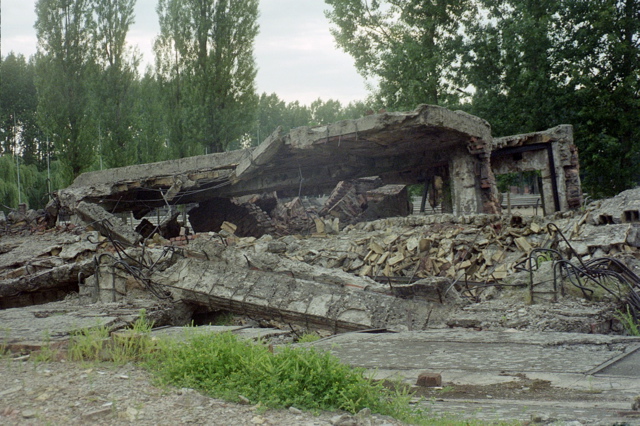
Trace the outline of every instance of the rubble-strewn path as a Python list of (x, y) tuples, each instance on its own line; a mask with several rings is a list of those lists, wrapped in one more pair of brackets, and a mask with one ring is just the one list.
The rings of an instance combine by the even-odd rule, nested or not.
[[(213, 425), (310, 425), (321, 426), (354, 424), (357, 417), (337, 412), (326, 412), (315, 415), (295, 409), (263, 412), (254, 406), (234, 404), (204, 396), (191, 389), (159, 388), (152, 384), (150, 375), (140, 368), (131, 365), (115, 366), (110, 364), (54, 363), (39, 363), (16, 361), (0, 358), (0, 425), (171, 425), (184, 424)], [(375, 415), (366, 418), (359, 424), (386, 425), (397, 425), (401, 423), (389, 418)]]

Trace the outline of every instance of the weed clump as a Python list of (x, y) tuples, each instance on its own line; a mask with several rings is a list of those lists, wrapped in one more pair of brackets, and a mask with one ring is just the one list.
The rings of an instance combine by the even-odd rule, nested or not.
[(408, 420), (421, 414), (409, 405), (410, 396), (406, 390), (391, 391), (379, 383), (365, 377), (363, 369), (354, 369), (342, 363), (329, 353), (310, 348), (287, 347), (274, 354), (267, 347), (239, 340), (233, 334), (227, 333), (212, 336), (193, 334), (186, 341), (162, 341), (155, 352), (151, 353), (146, 365), (152, 369), (163, 384), (194, 388), (213, 396), (238, 401), (240, 395), (267, 408), (282, 408), (292, 406), (302, 409), (315, 410), (331, 410), (342, 409), (354, 414), (367, 406), (373, 412)]
[(615, 317), (622, 325), (627, 334), (631, 336), (640, 336), (640, 324), (638, 323), (629, 306), (627, 304), (626, 308), (626, 312), (624, 311), (618, 310)]
[(149, 334), (153, 324), (147, 319), (146, 312), (143, 308), (138, 318), (130, 329), (111, 334), (108, 327), (103, 325), (79, 330), (73, 334), (70, 341), (68, 354), (71, 361), (114, 361), (117, 365), (145, 358), (152, 349), (153, 343)]

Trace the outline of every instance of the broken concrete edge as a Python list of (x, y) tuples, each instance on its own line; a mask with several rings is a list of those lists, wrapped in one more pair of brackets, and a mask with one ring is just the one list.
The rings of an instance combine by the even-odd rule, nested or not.
[(309, 127), (304, 126), (293, 129), (284, 137), (286, 145), (296, 148), (304, 149), (329, 138), (350, 135), (362, 134), (363, 138), (369, 133), (401, 126), (415, 126), (440, 127), (462, 133), (490, 143), (492, 139), (491, 134), (491, 127), (487, 121), (462, 111), (452, 111), (440, 106), (421, 104), (415, 110), (408, 112), (386, 112), (382, 114), (369, 115), (358, 119), (340, 121), (335, 123), (322, 126)]
[(55, 289), (72, 285), (77, 285), (79, 273), (86, 277), (94, 274), (94, 263), (92, 259), (78, 262), (77, 261), (42, 271), (35, 274), (2, 281), (0, 288), (0, 303), (8, 299), (17, 296), (51, 289)]
[(98, 230), (103, 235), (124, 243), (130, 245), (136, 245), (142, 238), (142, 236), (125, 225), (122, 222), (118, 217), (108, 212), (98, 205), (82, 201), (78, 205), (75, 209), (75, 212), (78, 216), (86, 225)]
[(278, 152), (284, 142), (282, 136), (282, 127), (278, 126), (274, 132), (241, 160), (235, 170), (235, 175), (232, 180), (235, 181), (245, 178), (258, 170), (260, 166), (268, 163)]
[(569, 143), (573, 143), (573, 126), (569, 124), (563, 124), (541, 131), (493, 138), (492, 150), (497, 150), (502, 148), (527, 145), (537, 143), (548, 143), (553, 141), (557, 141)]
[(115, 183), (122, 183), (145, 179), (149, 177), (149, 171), (153, 169), (153, 175), (170, 177), (190, 172), (201, 172), (222, 169), (233, 169), (247, 154), (245, 149), (202, 155), (152, 163), (134, 165), (84, 173), (78, 176), (67, 189), (76, 189), (84, 187), (94, 187), (100, 185), (111, 185)]

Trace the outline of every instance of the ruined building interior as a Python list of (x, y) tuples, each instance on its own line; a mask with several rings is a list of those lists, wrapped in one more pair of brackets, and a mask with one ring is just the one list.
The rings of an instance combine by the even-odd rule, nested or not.
[[(490, 125), (479, 117), (424, 104), (413, 111), (376, 114), (317, 127), (300, 127), (285, 133), (279, 129), (254, 148), (86, 173), (57, 193), (44, 212), (22, 211), (0, 216), (0, 319), (21, 318), (20, 308), (30, 310), (30, 327), (15, 326), (16, 334), (8, 340), (18, 348), (38, 339), (30, 329), (52, 317), (32, 310), (62, 311), (55, 326), (81, 325), (96, 319), (86, 312), (101, 312), (100, 319), (114, 329), (129, 325), (142, 305), (157, 325), (206, 324), (222, 311), (240, 315), (240, 323), (273, 327), (295, 334), (307, 329), (323, 335), (371, 329), (393, 332), (432, 331), (442, 333), (452, 329), (625, 334), (616, 312), (627, 308), (637, 322), (640, 305), (640, 227), (640, 189), (629, 190), (611, 199), (585, 204), (580, 184), (579, 159), (570, 124), (539, 132), (493, 139)], [(539, 214), (522, 214), (509, 195), (498, 192), (495, 175), (536, 170), (541, 194), (532, 205)], [(412, 198), (408, 185), (423, 184), (421, 193)], [(68, 338), (68, 330), (61, 330), (57, 338)]]
[[(561, 269), (584, 297), (601, 292), (586, 288), (584, 274), (605, 268), (586, 265), (595, 259), (616, 254), (637, 261), (638, 233), (638, 202), (626, 197), (620, 212), (597, 213), (583, 205), (578, 156), (570, 124), (545, 131), (493, 139), (488, 122), (462, 112), (424, 104), (413, 111), (376, 114), (317, 127), (299, 127), (285, 134), (279, 128), (256, 148), (85, 173), (50, 201), (41, 224), (64, 226), (70, 214), (73, 226), (80, 225), (93, 233), (72, 249), (63, 244), (38, 249), (48, 262), (21, 259), (18, 244), (6, 245), (1, 254), (4, 259), (0, 302), (4, 308), (28, 305), (39, 298), (44, 302), (75, 288), (87, 301), (115, 302), (129, 298), (137, 289), (164, 302), (172, 301), (189, 307), (181, 320), (203, 311), (223, 311), (272, 318), (336, 331), (374, 327), (407, 330), (458, 324), (465, 315), (446, 300), (454, 295), (478, 302), (486, 299), (504, 284), (525, 287), (527, 302), (556, 301), (568, 291), (560, 278), (542, 280), (535, 272), (541, 256), (553, 258), (555, 264), (581, 262)], [(544, 214), (529, 216), (505, 212), (505, 194), (498, 194), (495, 175), (533, 170), (538, 172), (541, 195), (535, 205)], [(637, 287), (631, 265), (617, 259), (609, 261), (625, 289), (604, 287), (610, 301), (637, 306)], [(597, 307), (589, 326), (611, 332), (612, 322)], [(406, 185), (422, 184), (421, 197), (411, 198)], [(438, 208), (439, 214), (424, 215), (425, 205)]]
[[(98, 256), (81, 272), (84, 277), (65, 286), (92, 294), (90, 299), (116, 301), (127, 297), (130, 280), (170, 299), (187, 297), (169, 294), (190, 280), (161, 284), (153, 276), (153, 266), (174, 264), (179, 256), (191, 266), (212, 265), (220, 253), (233, 252), (233, 273), (252, 273), (263, 256), (275, 255), (286, 258), (260, 270), (264, 275), (291, 261), (290, 271), (322, 266), (322, 270), (307, 269), (305, 276), (323, 294), (334, 297), (334, 289), (318, 277), (336, 275), (328, 281), (341, 283), (341, 289), (379, 287), (377, 294), (435, 291), (442, 304), (441, 287), (451, 287), (475, 295), (481, 294), (481, 283), (495, 284), (511, 276), (526, 258), (542, 250), (560, 250), (557, 256), (589, 261), (594, 254), (608, 254), (573, 231), (570, 244), (557, 224), (579, 216), (584, 203), (580, 184), (578, 155), (570, 124), (539, 132), (492, 139), (490, 124), (478, 117), (424, 104), (413, 111), (376, 114), (317, 127), (299, 127), (285, 134), (279, 128), (256, 148), (85, 173), (78, 177), (70, 187), (60, 190), (46, 208), (48, 226), (69, 216), (101, 234), (85, 244), (95, 253), (105, 237), (117, 256)], [(597, 215), (582, 216), (578, 226), (604, 241), (610, 232), (628, 249), (606, 241), (605, 250), (634, 250), (639, 244), (636, 234), (637, 206), (629, 206), (620, 217)], [(495, 175), (533, 170), (537, 171), (540, 190), (534, 217), (511, 214), (509, 195), (498, 193)], [(348, 233), (382, 227), (380, 219), (414, 228), (394, 237), (359, 236), (351, 247), (333, 247)], [(4, 307), (24, 305), (38, 290), (18, 290), (33, 278), (13, 272), (17, 297), (1, 300)], [(218, 278), (213, 278), (192, 302), (199, 309), (225, 310), (224, 304), (212, 306), (210, 300), (226, 297), (212, 294)], [(130, 276), (122, 289), (109, 288), (102, 274)], [(279, 308), (278, 314), (309, 322), (309, 302), (303, 311), (294, 314)], [(392, 326), (378, 316), (367, 313), (367, 325)], [(412, 199), (406, 186), (422, 183), (422, 193)], [(596, 226), (608, 223), (621, 229), (607, 228), (603, 236)], [(439, 215), (424, 215), (426, 205), (438, 209)], [(294, 253), (290, 249), (307, 245), (307, 254)], [(230, 311), (241, 314), (248, 308), (243, 303)], [(336, 318), (313, 318), (321, 323), (336, 322)], [(406, 304), (412, 297), (400, 297), (397, 303)], [(265, 312), (272, 312), (271, 301), (266, 300)], [(308, 254), (316, 252), (315, 265)], [(554, 232), (547, 225), (552, 222), (558, 231)], [(359, 328), (357, 321), (345, 327)], [(554, 282), (556, 294), (562, 286)], [(266, 243), (265, 253), (257, 252)], [(418, 327), (413, 323), (400, 328)]]

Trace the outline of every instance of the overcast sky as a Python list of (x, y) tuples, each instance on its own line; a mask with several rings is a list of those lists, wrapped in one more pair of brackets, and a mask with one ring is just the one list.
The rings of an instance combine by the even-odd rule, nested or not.
[[(258, 92), (276, 93), (280, 98), (288, 102), (297, 100), (307, 105), (317, 98), (339, 100), (344, 104), (356, 100), (364, 100), (367, 94), (364, 80), (356, 71), (351, 57), (337, 48), (329, 31), (329, 24), (323, 12), (327, 7), (323, 0), (260, 0), (260, 31), (255, 44), (255, 54), (258, 67), (257, 82)], [(35, 0), (0, 0), (2, 9), (1, 46), (3, 58), (11, 51), (29, 56), (36, 52), (35, 17)], [(129, 40), (132, 45), (137, 45), (145, 62), (153, 64), (152, 43), (159, 31), (156, 9), (157, 0), (137, 0), (135, 12), (136, 22), (130, 30)]]

